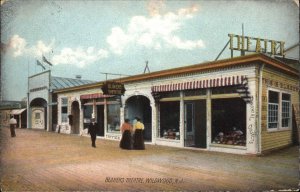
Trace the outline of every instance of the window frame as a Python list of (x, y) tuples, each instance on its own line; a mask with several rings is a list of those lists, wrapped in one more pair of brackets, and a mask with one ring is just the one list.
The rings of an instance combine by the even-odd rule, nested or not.
[[(292, 129), (292, 94), (289, 92), (284, 91), (276, 89), (270, 88), (268, 89), (267, 90), (267, 131), (270, 132), (283, 131)], [(278, 93), (278, 114), (277, 127), (275, 128), (270, 128), (269, 125), (269, 113), (270, 115), (269, 106), (270, 103), (269, 100), (270, 91), (272, 91)], [(288, 102), (288, 115), (289, 117), (288, 124), (289, 125), (284, 127), (282, 122), (283, 118), (283, 101), (287, 102), (287, 100), (282, 100), (282, 95), (285, 94), (286, 94), (290, 96), (290, 100)], [(272, 104), (274, 104), (273, 102)]]
[[(61, 123), (68, 123), (68, 97), (62, 97), (60, 98), (61, 104), (61, 108), (60, 106), (61, 112)], [(67, 111), (66, 113), (63, 113), (63, 108), (66, 107)], [(63, 102), (64, 99), (66, 99), (66, 103)]]

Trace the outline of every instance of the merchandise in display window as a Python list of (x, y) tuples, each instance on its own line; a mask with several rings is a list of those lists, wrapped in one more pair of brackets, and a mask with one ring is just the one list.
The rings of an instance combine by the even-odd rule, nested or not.
[(180, 138), (179, 126), (180, 108), (180, 102), (178, 101), (174, 101), (170, 102), (160, 102), (160, 136), (161, 138), (170, 139), (174, 139), (179, 140)]
[(219, 144), (233, 145), (244, 146), (246, 145), (246, 103), (240, 98), (232, 98), (228, 99), (213, 99), (212, 102), (212, 143)]
[(89, 106), (84, 106), (83, 110), (84, 122), (85, 123), (90, 123), (90, 120), (92, 116), (93, 110), (93, 106), (91, 105), (87, 105)]
[(107, 118), (107, 131), (110, 132), (119, 132), (120, 130), (120, 105), (118, 104), (110, 104), (108, 105), (107, 106)]

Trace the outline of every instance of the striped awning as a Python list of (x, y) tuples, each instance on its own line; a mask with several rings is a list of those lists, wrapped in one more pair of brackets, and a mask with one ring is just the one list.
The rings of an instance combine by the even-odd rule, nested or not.
[(206, 79), (189, 81), (185, 82), (167, 84), (163, 85), (153, 86), (151, 87), (152, 92), (164, 92), (173, 91), (188, 90), (206, 88), (220, 87), (236, 85), (242, 84), (243, 80), (247, 77), (242, 75), (240, 76), (236, 76), (222, 77)]
[(114, 95), (105, 95), (101, 93), (96, 93), (92, 94), (88, 94), (82, 95), (81, 94), (80, 99), (90, 99), (103, 98), (107, 98), (114, 97)]

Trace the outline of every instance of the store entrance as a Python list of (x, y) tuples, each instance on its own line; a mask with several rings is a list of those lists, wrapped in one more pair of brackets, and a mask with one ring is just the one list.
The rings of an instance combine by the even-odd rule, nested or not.
[(79, 105), (78, 101), (74, 101), (71, 106), (71, 116), (69, 116), (69, 123), (71, 126), (71, 130), (73, 134), (79, 134), (79, 120), (80, 114)]
[(184, 121), (185, 125), (184, 127), (185, 131), (184, 136), (184, 143), (185, 147), (189, 147), (206, 148), (206, 100), (199, 100), (195, 101), (187, 101), (185, 102), (184, 113)]
[(97, 119), (96, 117), (97, 123), (97, 136), (104, 136), (104, 105), (97, 105)]
[(133, 96), (128, 99), (127, 99), (126, 103), (125, 112), (125, 118), (131, 119), (130, 120), (132, 124), (135, 117), (139, 117), (144, 125), (145, 126), (144, 133), (144, 140), (150, 142), (152, 141), (152, 112), (150, 104), (150, 100), (147, 97), (139, 95), (137, 96)]

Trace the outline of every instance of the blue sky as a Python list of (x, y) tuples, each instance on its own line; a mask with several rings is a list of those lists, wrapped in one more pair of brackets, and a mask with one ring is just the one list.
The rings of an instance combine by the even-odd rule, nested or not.
[[(27, 76), (42, 72), (42, 68), (36, 65), (36, 59), (42, 61), (42, 54), (55, 65), (51, 66), (52, 75), (73, 78), (77, 75), (81, 75), (83, 79), (96, 80), (103, 80), (106, 76), (100, 73), (106, 72), (131, 75), (143, 73), (146, 59), (148, 60), (150, 72), (214, 60), (227, 42), (229, 33), (242, 34), (242, 24), (244, 24), (245, 35), (256, 37), (286, 41), (286, 48), (299, 41), (299, 8), (293, 0), (270, 1), (239, 1), (229, 0), (165, 1), (102, 1), (98, 0), (90, 1), (71, 0), (67, 1), (57, 1), (37, 0), (31, 1), (7, 0), (1, 2), (1, 42), (6, 44), (6, 51), (1, 57), (2, 71), (2, 100), (20, 100), (26, 96), (27, 84)], [(230, 57), (229, 50), (225, 50), (220, 59)], [(119, 78), (109, 74), (108, 78)]]

